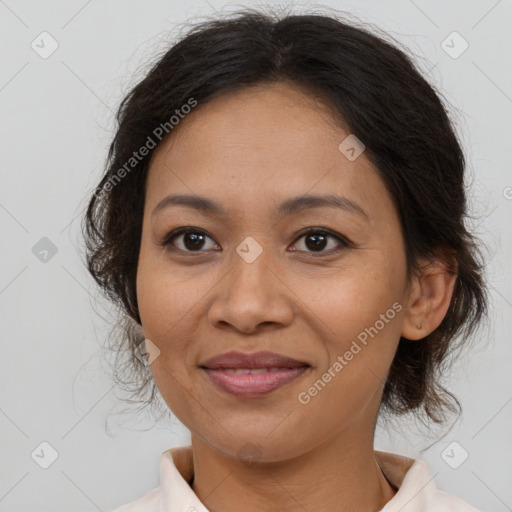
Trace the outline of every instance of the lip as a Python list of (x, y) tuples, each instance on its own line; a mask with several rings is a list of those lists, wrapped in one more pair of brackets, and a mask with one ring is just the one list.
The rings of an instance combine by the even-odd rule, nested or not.
[(233, 351), (215, 356), (200, 364), (199, 366), (214, 369), (239, 369), (278, 368), (294, 368), (307, 365), (309, 366), (307, 362), (301, 361), (285, 356), (273, 352), (263, 351), (252, 353), (247, 353)]
[[(198, 365), (216, 386), (226, 392), (239, 397), (257, 397), (265, 395), (297, 379), (311, 367), (308, 363), (275, 353), (269, 352), (259, 352), (250, 354), (239, 352), (230, 352), (213, 357)], [(256, 370), (256, 373), (249, 373), (250, 370)], [(263, 369), (267, 371), (258, 371)]]

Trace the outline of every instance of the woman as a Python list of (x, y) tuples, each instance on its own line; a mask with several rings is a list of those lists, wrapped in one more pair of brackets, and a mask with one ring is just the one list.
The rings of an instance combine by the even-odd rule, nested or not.
[(487, 310), (477, 244), (465, 227), (464, 155), (439, 96), (398, 46), (333, 16), (311, 15), (277, 17), (250, 10), (199, 25), (168, 50), (122, 102), (106, 172), (91, 199), (85, 220), (88, 269), (107, 295), (119, 305), (136, 330), (125, 327), (134, 369), (152, 375), (141, 387), (156, 386), (169, 408), (191, 432), (191, 446), (169, 449), (161, 457), (161, 485), (115, 512), (166, 510), (228, 512), (243, 511), (475, 511), (467, 502), (438, 490), (425, 462), (373, 450), (377, 415), (413, 413), (438, 423), (459, 409), (457, 400), (440, 383), (440, 368), (454, 348), (466, 340)]

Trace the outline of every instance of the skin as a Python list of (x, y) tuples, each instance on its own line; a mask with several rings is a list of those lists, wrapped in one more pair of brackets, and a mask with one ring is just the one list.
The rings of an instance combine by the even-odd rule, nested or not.
[[(352, 162), (337, 148), (350, 132), (318, 99), (290, 84), (275, 83), (246, 88), (195, 107), (156, 150), (149, 168), (137, 280), (137, 296), (143, 332), (161, 351), (150, 367), (157, 385), (170, 410), (191, 430), (195, 474), (192, 489), (211, 512), (249, 511), (380, 510), (396, 493), (380, 470), (373, 449), (375, 425), (383, 388), (400, 336), (419, 341), (441, 323), (450, 302), (454, 281), (440, 262), (432, 262), (408, 280), (400, 218), (380, 176), (363, 153)], [(268, 350), (306, 362), (312, 367), (301, 378), (257, 399), (235, 397), (217, 388), (197, 365), (210, 357), (233, 350), (249, 352)], [(297, 396), (311, 387), (350, 346), (359, 333), (371, 326), (397, 302), (403, 307), (308, 404), (299, 403)], [(273, 210), (280, 201), (306, 194), (339, 194), (357, 203), (367, 215), (330, 207), (318, 207), (278, 218)], [(171, 206), (152, 216), (155, 206), (170, 193), (204, 196), (219, 202), (228, 213), (215, 215), (184, 206)], [(186, 235), (179, 235), (167, 246), (160, 245), (169, 232), (184, 225), (207, 232), (203, 244), (194, 249)], [(346, 247), (334, 235), (318, 248), (299, 231), (308, 227), (328, 229), (351, 241)], [(235, 251), (249, 235), (262, 247), (262, 253), (250, 264)], [(252, 449), (256, 460), (249, 462), (242, 456)], [(327, 254), (338, 246), (341, 251)]]

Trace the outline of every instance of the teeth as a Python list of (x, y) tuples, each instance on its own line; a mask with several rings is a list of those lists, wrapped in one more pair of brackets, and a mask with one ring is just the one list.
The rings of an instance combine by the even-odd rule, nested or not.
[(273, 367), (275, 368), (269, 368), (247, 369), (236, 369), (226, 368), (222, 370), (225, 371), (229, 373), (238, 374), (258, 374), (268, 372), (273, 372), (281, 370), (281, 368), (277, 368)]

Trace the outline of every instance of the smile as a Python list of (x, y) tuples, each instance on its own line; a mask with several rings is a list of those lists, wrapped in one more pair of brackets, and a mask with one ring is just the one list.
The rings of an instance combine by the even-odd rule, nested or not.
[(233, 369), (229, 368), (217, 369), (201, 368), (208, 376), (213, 384), (222, 390), (237, 397), (257, 397), (265, 395), (297, 379), (308, 370), (311, 366), (299, 366), (301, 367), (287, 368), (280, 367), (254, 369), (242, 368)]

